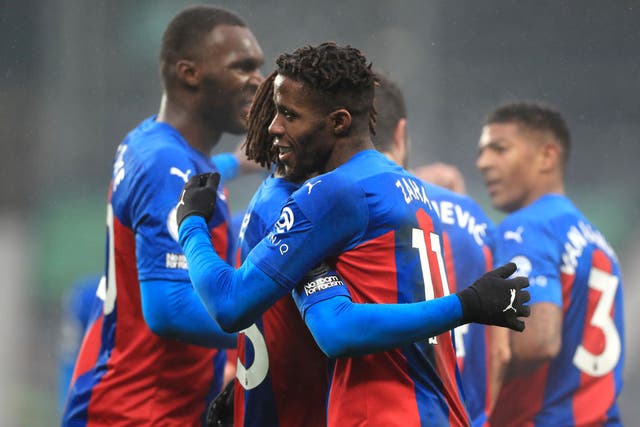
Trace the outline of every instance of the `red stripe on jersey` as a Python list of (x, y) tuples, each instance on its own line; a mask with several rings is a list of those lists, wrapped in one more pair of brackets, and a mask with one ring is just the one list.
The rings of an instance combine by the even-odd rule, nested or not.
[(228, 254), (229, 248), (229, 227), (227, 222), (223, 222), (210, 230), (211, 242), (216, 252), (221, 259), (230, 261), (229, 258), (232, 254)]
[[(434, 346), (434, 357), (438, 374), (443, 386), (441, 391), (444, 395), (449, 406), (449, 426), (464, 426), (469, 425), (466, 408), (462, 401), (456, 379), (457, 360), (452, 338), (452, 330), (437, 336), (437, 342)], [(448, 289), (445, 293), (444, 285), (447, 279), (441, 276), (437, 257), (431, 255), (428, 259), (435, 299), (449, 294)], [(435, 232), (432, 218), (421, 208), (417, 213), (418, 225), (424, 231), (428, 254), (435, 253), (429, 237), (430, 233)], [(446, 270), (446, 274), (453, 274), (455, 284), (455, 271), (451, 262), (451, 268)], [(449, 238), (445, 236), (445, 248)]]
[(449, 285), (449, 289), (451, 293), (457, 292), (457, 279), (455, 270), (455, 266), (453, 253), (449, 236), (447, 232), (443, 231), (442, 233), (443, 243), (444, 249), (443, 247), (445, 266)]
[[(580, 373), (580, 385), (573, 398), (573, 413), (575, 425), (590, 425), (602, 423), (607, 419), (606, 414), (615, 399), (615, 384), (613, 370), (606, 375), (599, 377), (592, 376), (584, 372)], [(588, 292), (588, 304), (586, 313), (582, 344), (586, 350), (595, 355), (599, 355), (603, 353), (606, 343), (606, 339), (602, 329), (591, 324), (596, 307), (600, 301), (602, 293), (590, 286)], [(596, 248), (592, 256), (592, 267), (612, 274), (612, 263), (605, 253)], [(609, 314), (612, 318), (615, 310), (613, 303)]]
[(485, 325), (484, 330), (484, 338), (485, 344), (484, 348), (485, 352), (485, 359), (484, 357), (485, 365), (485, 394), (484, 398), (485, 406), (485, 414), (489, 414), (491, 411), (493, 390), (492, 383), (494, 376), (491, 351), (493, 343), (491, 331), (491, 327)]
[(75, 382), (77, 378), (90, 370), (95, 366), (99, 355), (101, 340), (101, 334), (103, 322), (103, 314), (102, 314), (90, 325), (85, 334), (78, 354), (71, 381), (71, 385)]
[(491, 250), (487, 245), (483, 245), (482, 248), (485, 259), (485, 271), (489, 271), (493, 269), (493, 256)]
[(496, 405), (493, 410), (490, 416), (489, 422), (491, 426), (508, 427), (533, 427), (534, 425), (532, 421), (536, 413), (538, 413), (542, 407), (544, 398), (544, 394), (549, 367), (549, 363), (546, 362), (532, 374), (527, 376), (521, 376), (506, 382), (500, 390), (497, 402), (507, 402), (509, 403)]
[(263, 314), (262, 320), (265, 340), (269, 355), (269, 372), (278, 420), (278, 427), (326, 427), (326, 401), (328, 385), (327, 358), (318, 347), (309, 330), (306, 326), (291, 296), (285, 296)]
[[(390, 426), (420, 426), (420, 421), (413, 381), (408, 374), (408, 363), (399, 349), (386, 352), (351, 358), (340, 358), (336, 360), (329, 396), (327, 425), (330, 427), (353, 426), (370, 424)], [(395, 233), (391, 231), (340, 255), (336, 267), (338, 272), (348, 285), (353, 301), (357, 303), (397, 303), (398, 295), (395, 258)], [(355, 288), (352, 283), (367, 285)]]
[(217, 351), (162, 338), (154, 334), (147, 326), (142, 315), (140, 289), (137, 273), (134, 232), (126, 227), (114, 215), (113, 226), (117, 298), (115, 307), (116, 313), (115, 319), (116, 323), (114, 345), (106, 365), (106, 372), (99, 383), (93, 388), (88, 409), (89, 417), (87, 427), (107, 425), (155, 425), (174, 426), (197, 425), (205, 410), (206, 400), (213, 377), (213, 359)]
[(399, 349), (382, 353), (352, 358), (341, 358), (336, 360), (335, 373), (330, 389), (327, 427), (333, 427), (373, 425), (406, 427), (411, 426), (420, 426), (420, 421), (413, 381), (409, 376), (407, 362)]
[[(398, 303), (398, 294), (395, 259), (395, 233), (391, 231), (340, 255), (336, 264), (337, 272), (345, 278), (353, 301), (359, 303)], [(366, 286), (353, 286), (352, 283), (361, 284), (366, 284)]]

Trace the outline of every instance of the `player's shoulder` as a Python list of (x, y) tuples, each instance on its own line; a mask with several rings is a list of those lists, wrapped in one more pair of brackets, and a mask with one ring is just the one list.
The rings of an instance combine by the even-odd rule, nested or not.
[(300, 184), (291, 182), (284, 179), (270, 176), (263, 181), (254, 194), (249, 205), (249, 211), (269, 211), (274, 209), (279, 211), (284, 204), (294, 191), (296, 191), (300, 186)]
[(574, 220), (583, 216), (573, 204), (566, 196), (557, 194), (546, 194), (527, 206), (511, 213), (505, 217), (501, 224), (501, 228), (517, 225), (527, 225), (530, 227), (542, 229), (552, 228), (563, 222)]
[(182, 158), (189, 157), (189, 149), (188, 145), (178, 131), (166, 123), (155, 121), (155, 117), (150, 117), (142, 122), (127, 135), (122, 145), (126, 145), (127, 149), (127, 156), (135, 158), (143, 164), (152, 165), (156, 162), (165, 162)]
[(165, 123), (155, 121), (155, 117), (150, 117), (141, 123), (129, 133), (123, 142), (118, 148), (114, 165), (114, 181), (121, 175), (123, 180), (133, 182), (148, 181), (161, 185), (166, 180), (175, 175), (186, 182), (189, 177), (198, 172), (198, 154), (187, 143), (177, 130)]

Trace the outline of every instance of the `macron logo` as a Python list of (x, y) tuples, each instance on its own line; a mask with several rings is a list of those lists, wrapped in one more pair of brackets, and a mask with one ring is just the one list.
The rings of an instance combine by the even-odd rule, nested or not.
[(518, 243), (522, 243), (523, 241), (522, 234), (524, 230), (523, 226), (519, 226), (516, 230), (512, 231), (506, 231), (504, 234), (504, 239), (507, 240), (513, 240), (517, 242)]
[(185, 172), (183, 172), (179, 169), (175, 167), (171, 167), (169, 171), (171, 175), (175, 175), (179, 177), (186, 183), (188, 182), (189, 176), (191, 173), (191, 169), (189, 169)]
[(310, 183), (308, 182), (304, 184), (308, 187), (308, 194), (310, 194), (314, 186), (323, 181), (321, 180), (316, 181), (318, 182), (312, 183)]

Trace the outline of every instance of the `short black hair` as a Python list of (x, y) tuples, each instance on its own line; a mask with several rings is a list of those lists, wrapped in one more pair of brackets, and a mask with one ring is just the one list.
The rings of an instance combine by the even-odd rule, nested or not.
[(165, 86), (171, 80), (172, 66), (179, 60), (185, 58), (194, 58), (198, 53), (204, 39), (213, 29), (220, 25), (226, 25), (246, 27), (246, 23), (234, 13), (224, 9), (212, 6), (200, 5), (186, 8), (176, 15), (169, 23), (163, 35), (160, 53), (160, 70), (162, 81)]
[(262, 83), (255, 94), (248, 118), (248, 131), (244, 147), (247, 158), (269, 168), (274, 164), (278, 165), (277, 150), (272, 144), (273, 138), (268, 132), (268, 128), (276, 113), (273, 97), (274, 81), (277, 75), (283, 75), (304, 84), (314, 91), (327, 95), (327, 109), (346, 108), (353, 115), (369, 114), (369, 128), (374, 134), (375, 112), (373, 101), (376, 78), (371, 65), (359, 50), (348, 46), (341, 47), (332, 42), (327, 42), (316, 46), (308, 46), (280, 55), (276, 61), (277, 67)]
[(485, 125), (497, 123), (508, 123), (515, 122), (529, 129), (529, 130), (550, 132), (561, 147), (563, 164), (566, 164), (568, 160), (571, 146), (571, 138), (569, 130), (565, 120), (559, 112), (553, 108), (544, 104), (537, 102), (527, 101), (525, 102), (517, 102), (507, 103), (502, 105), (490, 113), (485, 120)]
[(405, 100), (402, 92), (398, 86), (385, 76), (378, 72), (376, 73), (378, 82), (375, 89), (375, 93), (374, 104), (376, 112), (376, 130), (375, 135), (372, 135), (372, 140), (377, 150), (382, 151), (390, 151), (393, 143), (395, 130), (399, 121), (407, 118)]
[(340, 46), (333, 42), (327, 42), (314, 46), (307, 46), (297, 49), (291, 53), (285, 53), (279, 56), (276, 61), (278, 74), (292, 79), (301, 82), (311, 89), (320, 93), (331, 95), (326, 98), (326, 107), (330, 110), (345, 108), (354, 116), (366, 114), (375, 122), (375, 114), (372, 115), (373, 107), (374, 88), (376, 80), (372, 67), (361, 51), (348, 45)]

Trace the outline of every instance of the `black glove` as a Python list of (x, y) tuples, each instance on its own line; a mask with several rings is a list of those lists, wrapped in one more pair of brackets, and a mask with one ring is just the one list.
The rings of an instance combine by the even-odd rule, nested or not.
[(216, 206), (216, 197), (217, 189), (221, 176), (217, 173), (207, 173), (203, 174), (195, 175), (184, 185), (180, 200), (177, 207), (176, 219), (179, 227), (182, 221), (187, 217), (191, 215), (198, 215), (204, 217), (207, 223), (213, 214)]
[(531, 299), (528, 291), (521, 289), (529, 286), (528, 278), (524, 277), (507, 278), (517, 270), (516, 263), (508, 263), (483, 275), (471, 285), (456, 294), (461, 301), (463, 313), (463, 322), (468, 323), (472, 322), (490, 325), (503, 326), (521, 332), (525, 327), (524, 321), (518, 319), (518, 317), (528, 317), (530, 313), (530, 307), (523, 304)]
[(211, 403), (208, 408), (206, 418), (206, 427), (233, 427), (234, 405), (234, 387), (236, 380), (232, 379)]

